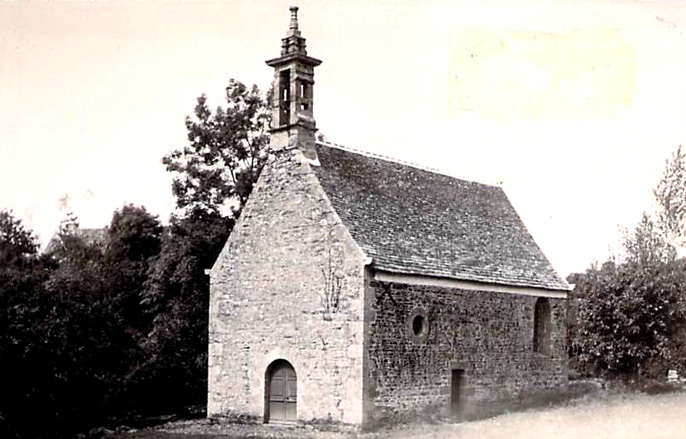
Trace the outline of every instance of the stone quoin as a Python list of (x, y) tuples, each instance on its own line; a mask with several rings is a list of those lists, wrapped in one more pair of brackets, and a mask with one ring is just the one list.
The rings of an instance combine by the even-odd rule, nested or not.
[(276, 72), (271, 133), (271, 154), (240, 217), (210, 273), (208, 376), (208, 416), (226, 416), (265, 422), (341, 423), (365, 427), (393, 419), (427, 416), (466, 419), (517, 406), (525, 397), (566, 386), (565, 319), (568, 284), (560, 278), (535, 242), (500, 187), (472, 182), (314, 139), (314, 69), (322, 62), (309, 56), (298, 25), (297, 8), (293, 7), (287, 36), (282, 39), (281, 56), (266, 62)]

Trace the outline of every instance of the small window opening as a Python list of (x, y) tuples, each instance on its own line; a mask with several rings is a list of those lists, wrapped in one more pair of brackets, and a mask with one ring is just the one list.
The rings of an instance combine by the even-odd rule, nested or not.
[(300, 110), (303, 111), (308, 111), (309, 109), (309, 98), (308, 87), (307, 83), (303, 82), (300, 82), (299, 93), (300, 91)]
[(545, 298), (538, 298), (535, 304), (534, 315), (534, 325), (533, 342), (534, 352), (549, 355), (551, 348), (551, 331), (552, 327), (550, 306), (549, 301)]
[(413, 332), (415, 336), (421, 336), (424, 334), (426, 326), (426, 322), (424, 317), (420, 315), (416, 315), (413, 320), (412, 325)]
[(425, 340), (429, 333), (429, 323), (428, 318), (426, 314), (423, 310), (417, 310), (411, 314), (411, 317), (408, 323), (410, 335), (415, 341), (420, 341)]
[(279, 125), (286, 125), (290, 123), (290, 70), (285, 70), (280, 72), (279, 89)]

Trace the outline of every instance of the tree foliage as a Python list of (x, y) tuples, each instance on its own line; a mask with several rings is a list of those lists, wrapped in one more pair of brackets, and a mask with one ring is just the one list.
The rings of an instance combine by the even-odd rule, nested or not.
[(138, 207), (129, 204), (114, 212), (108, 231), (107, 245), (104, 250), (105, 289), (119, 317), (126, 323), (129, 330), (134, 332), (138, 338), (146, 337), (148, 332), (151, 328), (152, 320), (147, 314), (143, 303), (149, 271), (161, 249), (163, 227), (157, 218), (146, 211), (145, 207)]
[(14, 308), (32, 297), (35, 291), (40, 285), (41, 277), (37, 275), (37, 244), (32, 234), (12, 212), (4, 209), (0, 213), (0, 378), (0, 424), (0, 437), (10, 437), (15, 433), (11, 413), (15, 394), (11, 387), (13, 381), (8, 379), (14, 370), (14, 347), (16, 343), (16, 339), (11, 330), (14, 325)]
[(198, 98), (193, 117), (186, 118), (189, 144), (182, 150), (174, 151), (162, 159), (168, 170), (174, 174), (173, 192), (177, 199), (178, 214), (173, 216), (162, 239), (160, 254), (150, 266), (143, 302), (148, 313), (152, 318), (152, 326), (144, 346), (147, 359), (136, 375), (135, 382), (145, 390), (137, 393), (158, 396), (156, 404), (174, 410), (189, 404), (204, 405), (206, 400), (208, 307), (209, 303), (209, 278), (204, 271), (212, 267), (255, 183), (267, 157), (268, 139), (267, 130), (271, 115), (268, 98), (263, 98), (256, 86), (249, 88), (237, 81), (231, 79), (226, 89), (226, 106), (217, 108), (214, 113), (209, 109), (205, 95)]
[(159, 254), (163, 228), (157, 217), (148, 213), (145, 208), (128, 204), (114, 212), (108, 231), (109, 238), (107, 244), (106, 255), (109, 260), (126, 260), (134, 262), (144, 261)]
[(664, 262), (645, 264), (638, 262), (621, 263), (607, 262), (601, 268), (591, 267), (585, 274), (577, 275), (571, 280), (577, 283), (571, 300), (575, 302), (576, 318), (579, 325), (572, 335), (569, 348), (576, 366), (591, 372), (609, 376), (637, 376), (640, 372), (648, 376), (661, 377), (665, 375), (667, 368), (679, 365), (684, 371), (684, 342), (683, 337), (686, 319), (686, 309), (684, 300), (686, 289), (686, 261)]
[(176, 150), (162, 158), (167, 170), (174, 173), (173, 192), (176, 197), (178, 208), (188, 210), (200, 209), (212, 213), (221, 213), (222, 208), (229, 207), (240, 209), (247, 199), (266, 159), (269, 139), (267, 132), (270, 119), (269, 99), (262, 96), (257, 86), (247, 87), (240, 82), (232, 79), (226, 89), (225, 98), (227, 103), (225, 107), (219, 106), (214, 112), (209, 108), (205, 94), (199, 97), (192, 117), (185, 118), (189, 144), (181, 150)]
[(632, 233), (628, 235), (623, 244), (629, 262), (639, 264), (639, 266), (672, 262), (676, 257), (676, 250), (665, 238), (665, 236), (655, 224), (648, 214), (644, 212), (639, 223), (634, 229)]
[(145, 344), (146, 362), (137, 378), (138, 382), (149, 390), (139, 393), (156, 395), (156, 405), (171, 410), (177, 410), (190, 405), (204, 405), (206, 400), (207, 356), (207, 336), (209, 293), (209, 278), (204, 271), (213, 265), (233, 226), (233, 220), (216, 214), (196, 210), (184, 218), (174, 217), (162, 240), (162, 250), (150, 271), (144, 301), (147, 310), (153, 318), (153, 325)]
[[(6, 437), (59, 437), (105, 423), (111, 417), (124, 416), (131, 410), (135, 395), (131, 395), (130, 377), (143, 361), (144, 353), (140, 345), (145, 335), (141, 298), (147, 271), (147, 260), (154, 258), (159, 251), (159, 241), (162, 229), (158, 221), (143, 209), (128, 205), (115, 212), (106, 239), (102, 241), (84, 240), (77, 226), (66, 228), (60, 233), (61, 244), (50, 257), (38, 257), (36, 252), (22, 264), (21, 276), (15, 276), (15, 282), (2, 284), (11, 285), (6, 306), (4, 363), (7, 369), (3, 375), (14, 377), (3, 389), (6, 394), (3, 414), (7, 424)], [(28, 242), (31, 233), (23, 231), (24, 239), (15, 242)], [(24, 230), (15, 226), (18, 221), (10, 221), (13, 230)], [(27, 253), (22, 245), (14, 254)], [(42, 422), (32, 422), (39, 417)]]
[(683, 246), (686, 242), (686, 157), (679, 146), (666, 163), (662, 178), (653, 192), (657, 203), (657, 210), (658, 224), (671, 244)]
[(0, 437), (66, 437), (113, 420), (181, 411), (187, 405), (204, 405), (206, 397), (209, 277), (204, 273), (216, 260), (261, 170), (267, 155), (269, 108), (256, 87), (248, 88), (233, 79), (226, 90), (227, 105), (211, 112), (204, 96), (199, 97), (194, 116), (186, 119), (189, 143), (182, 151), (174, 151), (162, 159), (168, 170), (175, 175), (173, 189), (179, 210), (166, 228), (144, 208), (127, 204), (114, 212), (106, 234), (87, 236), (72, 212), (59, 226), (59, 243), (49, 256), (41, 255), (31, 232), (8, 211), (0, 212), (0, 376), (7, 377), (0, 387)]
[(569, 280), (577, 285), (570, 296), (568, 334), (568, 345), (572, 365), (587, 372), (615, 376), (644, 376), (663, 377), (668, 367), (678, 367), (683, 375), (686, 371), (686, 260), (678, 259), (674, 244), (683, 243), (686, 208), (686, 178), (684, 157), (680, 147), (667, 162), (663, 177), (654, 192), (658, 209), (654, 221), (650, 214), (644, 213), (636, 227), (624, 238), (625, 261), (610, 260), (599, 267), (593, 266), (584, 273), (571, 276)]
[(6, 210), (0, 211), (0, 266), (7, 268), (14, 265), (19, 264), (23, 261), (36, 255), (37, 251), (37, 244), (32, 233), (25, 228), (21, 221), (14, 217), (13, 212)]

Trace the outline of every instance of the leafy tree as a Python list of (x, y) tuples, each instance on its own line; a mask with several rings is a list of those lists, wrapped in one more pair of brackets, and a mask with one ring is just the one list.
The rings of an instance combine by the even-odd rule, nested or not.
[(669, 242), (675, 245), (683, 246), (686, 242), (686, 156), (679, 147), (666, 162), (662, 178), (653, 192), (657, 203), (657, 208), (658, 224), (665, 234)]
[(266, 161), (269, 138), (267, 132), (271, 115), (268, 98), (262, 97), (256, 85), (251, 88), (231, 79), (225, 93), (226, 105), (211, 112), (204, 95), (198, 98), (193, 117), (186, 117), (189, 144), (182, 150), (174, 151), (162, 158), (167, 170), (175, 175), (172, 189), (177, 201), (178, 214), (171, 217), (170, 225), (164, 234), (159, 255), (150, 267), (144, 301), (148, 314), (153, 318), (151, 331), (144, 345), (147, 361), (139, 367), (132, 380), (138, 388), (137, 394), (148, 395), (156, 401), (147, 404), (172, 410), (191, 405), (204, 405), (206, 398), (207, 329), (209, 279), (204, 271), (212, 266), (222, 248)]
[(568, 326), (569, 351), (572, 365), (589, 372), (606, 374), (612, 376), (642, 374), (662, 377), (667, 367), (679, 366), (683, 374), (686, 369), (686, 260), (677, 260), (674, 245), (683, 244), (686, 237), (684, 226), (686, 210), (686, 176), (685, 157), (680, 147), (667, 162), (663, 177), (654, 192), (658, 208), (655, 221), (645, 212), (632, 233), (627, 233), (623, 243), (626, 255), (623, 264), (611, 259), (600, 267), (593, 266), (584, 273), (571, 276), (569, 281), (577, 285), (570, 296), (569, 318), (573, 319)]
[(270, 119), (269, 99), (262, 96), (257, 86), (249, 88), (240, 82), (232, 79), (227, 87), (225, 97), (228, 104), (224, 107), (219, 106), (214, 113), (210, 110), (205, 94), (198, 98), (193, 117), (186, 117), (189, 144), (181, 150), (176, 150), (162, 158), (167, 170), (175, 174), (172, 190), (177, 200), (177, 207), (186, 210), (200, 209), (212, 213), (220, 213), (225, 208), (240, 209), (246, 201), (266, 159), (269, 139), (267, 132)]
[(12, 212), (7, 210), (2, 210), (0, 213), (0, 267), (5, 269), (11, 266), (21, 265), (26, 259), (34, 257), (37, 253), (37, 244), (35, 239), (31, 232), (27, 230), (19, 219), (15, 218)]
[(26, 295), (40, 284), (40, 279), (34, 275), (34, 266), (37, 259), (37, 244), (31, 231), (27, 230), (20, 220), (9, 210), (1, 210), (0, 215), (0, 377), (0, 437), (10, 437), (14, 429), (12, 416), (10, 412), (11, 404), (14, 394), (10, 387), (12, 382), (8, 378), (13, 370), (13, 357), (11, 348), (14, 343), (14, 338), (10, 332), (12, 321), (10, 309)]
[(624, 246), (627, 256), (628, 261), (634, 263), (641, 265), (650, 265), (662, 262), (666, 263), (673, 261), (676, 257), (676, 251), (673, 246), (666, 241), (664, 235), (660, 231), (648, 214), (644, 212), (639, 223), (631, 234), (624, 240)]
[(151, 215), (145, 208), (128, 204), (114, 212), (108, 231), (108, 240), (106, 252), (107, 258), (111, 260), (125, 259), (131, 261), (143, 261), (158, 254), (160, 249), (163, 228), (156, 216)]
[[(0, 213), (3, 255), (0, 265), (0, 292), (3, 298), (2, 347), (2, 376), (6, 378), (2, 386), (2, 418), (5, 425), (1, 436), (38, 437), (57, 436), (86, 419), (97, 421), (103, 393), (108, 386), (103, 378), (116, 362), (121, 360), (116, 332), (111, 330), (111, 316), (94, 306), (98, 282), (92, 271), (82, 269), (83, 264), (75, 264), (77, 259), (90, 262), (95, 252), (85, 251), (82, 246), (68, 238), (65, 248), (73, 250), (58, 269), (50, 258), (39, 257), (36, 244), (31, 232), (7, 211)], [(99, 352), (94, 358), (93, 353), (104, 349), (112, 353), (106, 361)], [(36, 422), (29, 417), (38, 417), (42, 422)]]
[[(45, 288), (23, 314), (26, 323), (17, 326), (17, 333), (21, 334), (23, 350), (18, 356), (21, 365), (37, 385), (26, 392), (26, 411), (33, 407), (34, 415), (40, 415), (44, 422), (34, 428), (43, 428), (30, 434), (39, 435), (52, 431), (65, 434), (92, 427), (105, 422), (106, 418), (120, 409), (117, 405), (118, 396), (138, 352), (134, 335), (128, 329), (127, 322), (122, 319), (118, 304), (108, 291), (110, 271), (105, 258), (105, 245), (101, 242), (88, 242), (74, 230), (61, 233), (62, 244), (54, 255), (58, 265), (50, 271), (44, 284)], [(23, 321), (17, 318), (18, 325)]]
[(150, 265), (154, 259), (160, 252), (163, 229), (162, 225), (156, 217), (147, 212), (145, 208), (128, 204), (114, 212), (108, 231), (108, 238), (104, 253), (106, 289), (112, 303), (110, 305), (130, 330), (137, 331), (140, 338), (150, 329), (151, 320), (144, 315), (142, 303)]
[[(13, 266), (11, 282), (0, 282), (0, 289), (9, 299), (3, 309), (7, 311), (1, 334), (6, 336), (2, 351), (5, 369), (2, 376), (13, 376), (12, 381), (1, 390), (8, 395), (2, 401), (12, 401), (0, 413), (14, 432), (22, 437), (54, 437), (71, 434), (104, 423), (110, 417), (127, 415), (136, 405), (130, 403), (138, 399), (130, 378), (145, 360), (141, 344), (151, 327), (152, 317), (143, 313), (142, 297), (150, 263), (159, 253), (163, 229), (158, 220), (141, 208), (128, 205), (115, 211), (105, 241), (84, 239), (82, 231), (77, 226), (61, 228), (59, 245), (50, 257), (39, 258), (30, 233), (9, 215), (2, 215), (2, 232), (4, 248), (11, 247), (11, 251), (4, 251), (1, 264), (0, 281), (9, 280), (7, 266)], [(41, 422), (29, 421), (28, 416), (40, 418)]]
[(144, 303), (153, 319), (153, 327), (144, 345), (147, 360), (134, 379), (141, 388), (137, 393), (148, 395), (155, 400), (153, 405), (169, 410), (182, 408), (189, 405), (204, 405), (206, 398), (206, 364), (209, 282), (204, 270), (211, 267), (224, 244), (233, 225), (233, 221), (217, 214), (196, 210), (184, 218), (174, 217), (163, 238), (161, 253), (150, 270)]
[[(27, 409), (33, 406), (34, 416), (40, 414), (43, 428), (60, 432), (73, 432), (102, 424), (110, 416), (125, 410), (118, 402), (128, 374), (139, 357), (135, 338), (121, 319), (115, 302), (111, 301), (106, 292), (106, 272), (102, 255), (97, 260), (79, 261), (76, 257), (62, 260), (59, 267), (50, 275), (45, 292), (36, 304), (28, 310), (29, 324), (24, 326), (27, 330), (24, 344), (26, 348), (21, 357), (27, 376), (31, 376), (36, 384), (34, 393), (27, 393)], [(93, 251), (82, 253), (93, 255), (98, 254)]]
[(584, 274), (575, 276), (576, 285), (572, 300), (578, 303), (577, 313), (579, 326), (570, 341), (570, 350), (577, 365), (589, 371), (610, 376), (636, 376), (640, 373), (650, 376), (664, 376), (667, 367), (677, 364), (684, 370), (684, 346), (683, 333), (686, 314), (684, 304), (684, 292), (686, 288), (686, 262), (682, 260), (666, 263), (642, 264), (634, 262), (617, 265), (612, 262), (604, 263), (600, 269), (592, 267)]

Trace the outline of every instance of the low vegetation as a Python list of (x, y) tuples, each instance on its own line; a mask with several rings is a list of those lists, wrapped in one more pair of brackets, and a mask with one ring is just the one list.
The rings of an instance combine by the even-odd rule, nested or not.
[(310, 429), (278, 427), (260, 425), (253, 426), (212, 423), (206, 420), (177, 422), (158, 428), (117, 435), (117, 439), (241, 439), (245, 438), (258, 439), (416, 439), (500, 439), (528, 439), (532, 437), (558, 439), (642, 439), (648, 437), (652, 439), (681, 439), (686, 431), (686, 417), (682, 416), (686, 404), (686, 392), (681, 392), (650, 395), (642, 393), (615, 393), (601, 392), (578, 399), (561, 406), (507, 414), (484, 420), (457, 424), (409, 425), (397, 425), (381, 431), (361, 434), (350, 432), (315, 431)]

